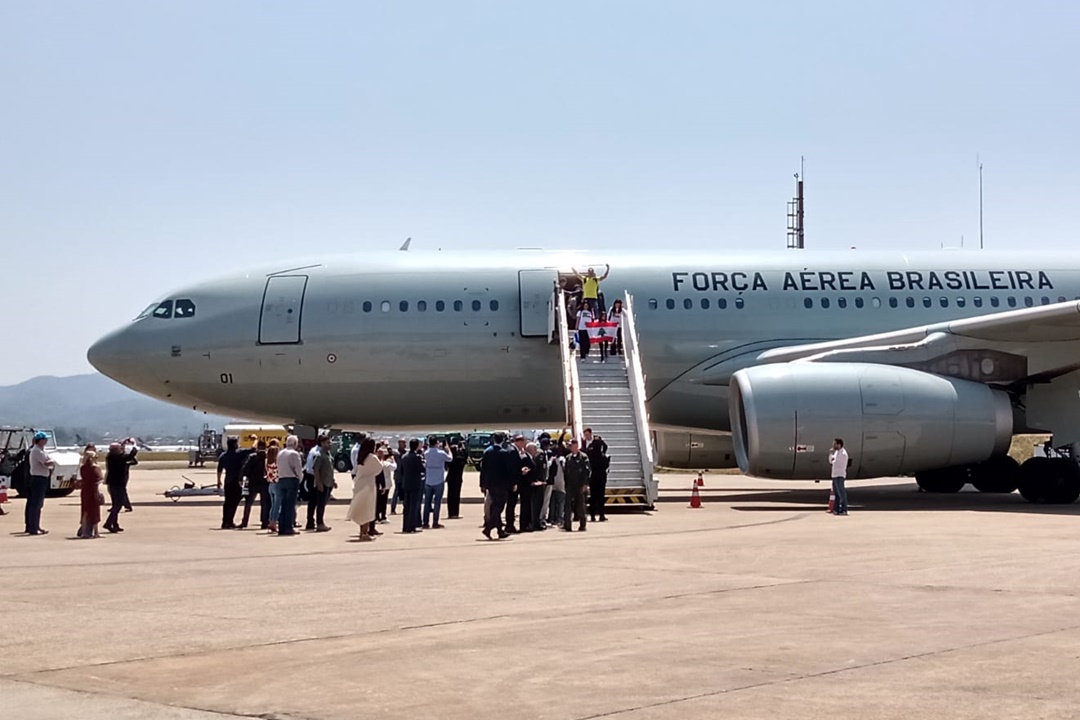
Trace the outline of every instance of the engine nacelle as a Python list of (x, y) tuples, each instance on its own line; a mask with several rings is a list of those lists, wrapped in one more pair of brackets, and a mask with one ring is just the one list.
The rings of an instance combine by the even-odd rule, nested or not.
[(790, 363), (757, 366), (735, 372), (730, 385), (729, 407), (736, 457), (742, 471), (756, 476), (778, 478), (827, 478), (830, 474), (828, 455), (835, 437), (843, 438), (851, 462), (848, 477), (890, 476), (982, 461), (1009, 450), (1013, 425), (1012, 406), (1007, 394), (976, 382), (945, 377), (901, 367), (859, 363)]

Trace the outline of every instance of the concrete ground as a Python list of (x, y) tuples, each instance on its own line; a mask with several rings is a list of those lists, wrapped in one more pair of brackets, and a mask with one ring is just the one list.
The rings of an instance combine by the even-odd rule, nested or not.
[(822, 513), (828, 485), (759, 481), (736, 476), (707, 475), (703, 509), (687, 509), (689, 476), (664, 475), (662, 500), (656, 513), (617, 515), (579, 535), (550, 531), (497, 542), (483, 541), (478, 529), (482, 508), (475, 497), (446, 529), (409, 536), (389, 532), (372, 544), (351, 543), (342, 503), (328, 511), (333, 532), (280, 539), (257, 530), (221, 531), (219, 504), (212, 500), (167, 501), (156, 494), (179, 482), (181, 472), (208, 483), (210, 471), (150, 470), (139, 467), (131, 482), (135, 512), (121, 516), (127, 532), (94, 541), (75, 540), (78, 499), (49, 500), (44, 515), (45, 537), (20, 537), (22, 502), (14, 500), (0, 523), (1, 610), (5, 626), (0, 641), (0, 717), (20, 720), (153, 718), (215, 720), (233, 717), (303, 720), (375, 718), (781, 718), (1074, 718), (1080, 715), (1080, 556), (1072, 553), (1078, 507), (1031, 507), (1017, 496), (925, 495), (903, 480), (851, 484), (852, 514), (843, 519)]

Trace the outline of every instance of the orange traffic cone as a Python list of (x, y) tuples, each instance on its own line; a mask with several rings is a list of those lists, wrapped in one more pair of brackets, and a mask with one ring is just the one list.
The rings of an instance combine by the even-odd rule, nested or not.
[(8, 491), (6, 483), (0, 483), (0, 504), (8, 503)]
[(699, 487), (704, 487), (703, 472), (704, 471), (699, 471), (698, 475), (697, 476), (696, 482)]
[(699, 492), (698, 482), (696, 479), (693, 484), (691, 500), (689, 507), (692, 508), (701, 508), (702, 504)]
[(835, 508), (836, 499), (835, 490), (831, 488), (828, 503), (827, 509), (827, 513), (833, 513)]

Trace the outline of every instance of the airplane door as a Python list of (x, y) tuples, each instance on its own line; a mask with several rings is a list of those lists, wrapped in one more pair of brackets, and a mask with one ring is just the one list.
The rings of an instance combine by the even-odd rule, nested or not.
[(259, 344), (299, 344), (301, 340), (302, 308), (308, 277), (300, 275), (285, 275), (269, 277), (264, 293), (260, 318), (259, 333)]
[(559, 276), (556, 269), (541, 269), (537, 270), (519, 270), (520, 311), (520, 332), (522, 337), (548, 337), (553, 325), (552, 321), (554, 288)]

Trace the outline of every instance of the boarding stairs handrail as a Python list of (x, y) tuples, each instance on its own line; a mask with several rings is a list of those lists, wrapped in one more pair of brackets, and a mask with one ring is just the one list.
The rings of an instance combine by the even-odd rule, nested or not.
[(631, 395), (635, 410), (634, 414), (639, 441), (643, 476), (645, 480), (648, 501), (650, 505), (654, 504), (658, 496), (658, 489), (654, 472), (654, 461), (651, 432), (646, 404), (645, 376), (640, 354), (640, 345), (633, 308), (633, 301), (630, 293), (626, 293), (624, 312), (621, 320), (622, 326), (622, 338)]
[(568, 423), (573, 438), (580, 438), (583, 430), (579, 375), (577, 364), (570, 348), (569, 321), (564, 294), (556, 285), (554, 293), (557, 298), (557, 310), (556, 321), (558, 325), (558, 336), (563, 372), (564, 394)]

